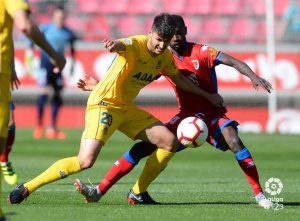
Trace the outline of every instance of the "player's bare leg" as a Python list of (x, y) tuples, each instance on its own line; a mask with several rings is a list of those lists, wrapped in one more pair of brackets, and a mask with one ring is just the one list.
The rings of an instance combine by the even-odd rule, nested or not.
[(8, 198), (9, 203), (15, 204), (16, 203), (20, 203), (30, 195), (33, 192), (42, 186), (47, 184), (64, 178), (70, 175), (81, 171), (82, 170), (90, 168), (94, 163), (102, 147), (103, 143), (100, 141), (93, 139), (82, 139), (81, 141), (80, 150), (78, 156), (71, 157), (62, 159), (57, 161), (45, 171), (30, 181), (20, 185), (15, 188), (10, 194)]
[[(92, 167), (98, 156), (104, 143), (101, 141), (93, 139), (82, 139), (81, 144), (80, 150), (78, 156), (79, 163), (82, 170)], [(74, 184), (78, 190), (80, 194), (82, 194), (86, 203), (94, 202), (98, 202), (100, 199), (102, 195), (97, 186), (92, 185), (92, 184), (88, 185), (82, 182), (78, 179), (75, 179)]]

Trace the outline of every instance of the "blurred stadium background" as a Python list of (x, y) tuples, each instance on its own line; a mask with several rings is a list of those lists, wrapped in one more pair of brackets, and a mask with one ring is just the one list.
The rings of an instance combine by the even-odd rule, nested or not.
[[(246, 62), (259, 75), (272, 81), (277, 90), (271, 98), (264, 92), (256, 92), (248, 81), (233, 69), (218, 65), (217, 72), (220, 91), (224, 98), (230, 112), (229, 116), (238, 120), (241, 124), (240, 131), (258, 133), (263, 132), (300, 133), (300, 35), (286, 41), (282, 41), (280, 27), (284, 13), (290, 1), (286, 0), (144, 0), (48, 0), (29, 0), (35, 20), (41, 23), (50, 22), (53, 8), (57, 5), (63, 5), (68, 12), (67, 23), (77, 34), (80, 39), (76, 43), (76, 64), (74, 72), (70, 74), (70, 67), (66, 66), (64, 73), (66, 88), (64, 92), (65, 105), (60, 116), (60, 126), (67, 128), (82, 128), (84, 123), (84, 112), (85, 104), (88, 93), (79, 91), (75, 86), (76, 81), (85, 74), (92, 74), (100, 78), (104, 73), (113, 56), (104, 51), (100, 42), (104, 38), (118, 38), (138, 34), (147, 34), (154, 16), (161, 12), (175, 13), (184, 16), (188, 30), (188, 39), (200, 43), (207, 44), (232, 55)], [(35, 83), (39, 57), (37, 50), (31, 66), (26, 65), (25, 56), (28, 45), (21, 34), (16, 31), (14, 33), (16, 53), (16, 69), (22, 84), (20, 89), (12, 93), (16, 104), (16, 119), (18, 127), (29, 128), (35, 126), (36, 118), (34, 105), (37, 95), (37, 88)], [(168, 83), (162, 79), (152, 84), (145, 89), (136, 100), (137, 104), (142, 106), (165, 122), (176, 112), (176, 102), (174, 94)], [(266, 15), (267, 9), (274, 18), (274, 26), (268, 29)], [(267, 30), (273, 30), (274, 27), (274, 44), (271, 37), (267, 43)], [(269, 106), (275, 107), (276, 111), (269, 111)], [(270, 56), (276, 57), (273, 62)], [(275, 54), (271, 55), (273, 47)]]

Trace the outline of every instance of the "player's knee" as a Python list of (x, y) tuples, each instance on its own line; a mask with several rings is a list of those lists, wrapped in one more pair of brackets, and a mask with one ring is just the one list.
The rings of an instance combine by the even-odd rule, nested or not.
[(81, 170), (89, 169), (90, 168), (94, 165), (95, 161), (94, 159), (80, 159), (79, 157), (79, 161)]
[(162, 136), (162, 137), (159, 141), (157, 145), (159, 147), (167, 151), (172, 152), (176, 152), (177, 148), (179, 144), (179, 143), (176, 137), (172, 134), (173, 135), (166, 136)]

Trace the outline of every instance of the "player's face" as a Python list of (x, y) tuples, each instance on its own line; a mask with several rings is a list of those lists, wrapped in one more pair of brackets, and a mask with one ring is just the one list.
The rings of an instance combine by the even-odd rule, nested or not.
[(181, 23), (178, 23), (175, 33), (175, 34), (171, 40), (170, 45), (170, 47), (176, 51), (180, 51), (181, 50), (185, 47), (186, 39), (187, 30), (185, 25)]
[(63, 27), (64, 25), (65, 18), (65, 14), (64, 11), (60, 10), (55, 10), (57, 11), (54, 11), (53, 17), (53, 21), (55, 25), (59, 28)]
[(149, 34), (149, 39), (147, 44), (149, 51), (155, 55), (157, 55), (161, 54), (166, 50), (170, 43), (171, 39), (166, 39), (159, 36), (158, 33), (151, 31)]

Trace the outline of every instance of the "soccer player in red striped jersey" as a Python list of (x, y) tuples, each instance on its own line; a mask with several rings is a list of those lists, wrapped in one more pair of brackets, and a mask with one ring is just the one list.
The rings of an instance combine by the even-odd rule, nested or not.
[[(209, 134), (207, 140), (208, 143), (223, 151), (230, 150), (233, 152), (240, 167), (243, 171), (254, 192), (255, 198), (259, 206), (266, 207), (272, 207), (272, 203), (264, 194), (260, 184), (257, 169), (254, 163), (252, 156), (239, 137), (237, 131), (238, 122), (230, 119), (226, 116), (227, 111), (226, 107), (216, 105), (206, 98), (186, 92), (180, 89), (169, 80), (175, 91), (177, 96), (179, 111), (166, 125), (175, 135), (177, 127), (181, 120), (190, 116), (196, 116), (203, 119), (208, 126)], [(215, 65), (222, 64), (233, 67), (251, 80), (252, 84), (255, 89), (262, 88), (269, 92), (272, 88), (271, 84), (264, 79), (259, 77), (243, 62), (211, 47), (205, 45), (193, 43), (186, 40), (187, 29), (182, 16), (174, 15), (178, 23), (176, 31), (170, 45), (170, 49), (173, 55), (177, 68), (196, 85), (212, 96), (218, 93), (217, 76), (216, 78)], [(98, 190), (103, 195), (107, 192), (110, 187), (125, 175), (127, 174), (138, 164), (139, 160), (151, 154), (157, 147), (147, 142), (138, 142), (117, 161), (111, 168), (98, 186)], [(154, 202), (144, 197), (143, 193), (135, 194), (139, 192), (137, 182), (128, 194), (128, 202), (134, 204), (151, 204)], [(179, 146), (178, 152), (186, 147)], [(84, 82), (79, 87), (84, 88)], [(149, 196), (147, 192), (145, 196)]]

